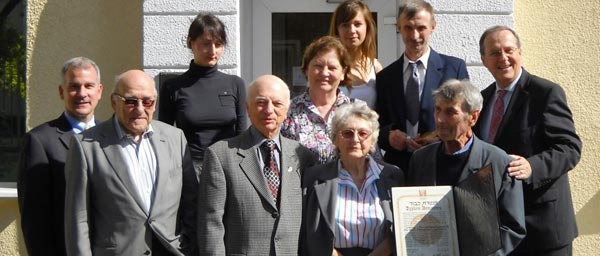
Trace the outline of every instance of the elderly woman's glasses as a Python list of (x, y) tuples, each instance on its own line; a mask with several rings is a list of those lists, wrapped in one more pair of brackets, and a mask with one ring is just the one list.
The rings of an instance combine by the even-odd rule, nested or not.
[(359, 141), (363, 141), (367, 139), (372, 134), (370, 131), (362, 129), (357, 130), (353, 129), (347, 129), (341, 131), (340, 134), (342, 138), (348, 140), (353, 140), (357, 135), (359, 140)]
[(154, 104), (156, 99), (152, 98), (145, 98), (141, 99), (134, 97), (125, 97), (115, 93), (114, 95), (116, 95), (120, 100), (124, 102), (125, 106), (130, 108), (134, 107), (138, 107), (140, 103), (144, 108), (151, 108)]

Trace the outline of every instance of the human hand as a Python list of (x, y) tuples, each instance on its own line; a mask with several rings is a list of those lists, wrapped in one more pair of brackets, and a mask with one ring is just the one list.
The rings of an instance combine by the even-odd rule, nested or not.
[(406, 141), (406, 137), (407, 137), (405, 133), (399, 130), (391, 130), (388, 138), (390, 145), (393, 148), (399, 151), (401, 151), (405, 150), (407, 146)]
[(521, 156), (509, 154), (513, 159), (514, 160), (509, 163), (508, 170), (509, 176), (514, 177), (517, 179), (521, 180), (525, 180), (529, 178), (532, 174), (532, 170), (530, 164), (527, 159)]
[(414, 139), (415, 141), (416, 142), (422, 146), (423, 146), (440, 141), (439, 137), (437, 136), (437, 132), (435, 131), (430, 131), (432, 132), (427, 132), (423, 134), (420, 134)]
[(344, 256), (334, 248), (332, 252), (332, 256)]

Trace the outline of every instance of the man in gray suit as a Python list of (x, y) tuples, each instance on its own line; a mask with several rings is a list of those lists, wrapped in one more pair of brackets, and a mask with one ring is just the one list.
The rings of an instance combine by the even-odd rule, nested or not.
[[(303, 170), (315, 163), (311, 153), (297, 142), (280, 136), (280, 127), (287, 114), (290, 102), (290, 92), (285, 82), (275, 76), (267, 75), (258, 78), (249, 86), (246, 103), (247, 111), (252, 124), (248, 130), (238, 136), (215, 143), (205, 151), (203, 170), (200, 177), (198, 208), (198, 245), (201, 255), (297, 255), (299, 247), (302, 205), (301, 177)], [(265, 145), (272, 146), (276, 146), (267, 149)]]
[(151, 122), (156, 103), (157, 93), (152, 79), (141, 70), (130, 70), (118, 76), (115, 88), (111, 96), (111, 105), (115, 112), (111, 119), (73, 138), (66, 162), (65, 235), (68, 255), (194, 255), (197, 179), (190, 158), (186, 140), (182, 131), (169, 125), (156, 121)]
[[(522, 182), (508, 175), (507, 168), (512, 158), (499, 148), (484, 142), (475, 136), (472, 130), (479, 116), (483, 100), (479, 90), (468, 82), (450, 79), (434, 92), (436, 130), (442, 142), (431, 144), (420, 149), (415, 152), (410, 162), (407, 180), (407, 185), (423, 186), (446, 185), (454, 186), (482, 168), (491, 164), (493, 173), (498, 208), (500, 235), (502, 246), (494, 255), (506, 255), (516, 248), (526, 234)], [(478, 233), (470, 235), (478, 238)]]

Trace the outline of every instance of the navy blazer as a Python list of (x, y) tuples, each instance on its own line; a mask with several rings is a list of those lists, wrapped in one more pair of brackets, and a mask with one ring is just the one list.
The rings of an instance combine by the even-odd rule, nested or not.
[[(404, 58), (403, 56), (378, 73), (376, 77), (376, 89), (377, 93), (376, 110), (379, 115), (380, 130), (378, 143), (380, 147), (386, 151), (384, 158), (386, 162), (393, 164), (404, 170), (407, 170), (411, 153), (406, 151), (398, 151), (391, 147), (389, 143), (389, 131), (398, 129), (406, 133), (406, 125), (405, 102), (403, 76), (403, 62)], [(458, 79), (460, 80), (469, 78), (464, 60), (451, 56), (440, 54), (430, 48), (430, 54), (420, 101), (421, 107), (419, 121), (419, 133), (423, 133), (435, 130), (434, 111), (434, 102), (432, 94), (442, 83), (450, 79)]]
[(26, 133), (23, 139), (23, 147), (20, 158), (17, 186), (22, 230), (26, 247), (29, 255), (66, 255), (64, 235), (64, 212), (65, 180), (64, 167), (70, 139), (73, 135), (72, 128), (64, 114), (55, 119), (38, 126)]
[[(307, 169), (303, 178), (303, 188), (305, 200), (302, 229), (302, 246), (301, 250), (303, 255), (330, 255), (333, 250), (336, 204), (339, 179), (338, 174), (338, 161), (334, 160), (322, 165), (315, 166)], [(391, 229), (393, 218), (391, 200), (391, 188), (404, 185), (404, 174), (398, 167), (385, 163), (381, 163), (384, 167), (376, 183), (375, 182), (385, 218), (385, 228)], [(395, 239), (391, 236), (392, 241)]]
[[(567, 103), (565, 93), (560, 86), (552, 82), (530, 74), (522, 68), (523, 72), (516, 86), (503, 119), (500, 124), (493, 144), (509, 153), (526, 157), (532, 167), (532, 175), (524, 183), (525, 210), (528, 234), (517, 250), (525, 252), (555, 248), (567, 245), (578, 235), (567, 172), (574, 168), (580, 159), (582, 143), (575, 130), (572, 114)], [(480, 120), (484, 120), (489, 108), (493, 107), (492, 101), (496, 88), (495, 82), (482, 91), (484, 103)], [(474, 128), (475, 134), (481, 134), (481, 121)]]
[[(459, 183), (488, 164), (492, 165), (500, 222), (500, 236), (502, 243), (502, 248), (495, 253), (495, 255), (506, 255), (515, 249), (526, 235), (522, 182), (518, 180), (511, 178), (505, 170), (512, 159), (506, 153), (497, 147), (484, 142), (475, 136), (467, 162), (463, 168), (457, 183)], [(408, 172), (407, 184), (413, 186), (431, 186), (436, 185), (437, 159), (437, 155), (443, 142), (433, 143), (415, 151)]]

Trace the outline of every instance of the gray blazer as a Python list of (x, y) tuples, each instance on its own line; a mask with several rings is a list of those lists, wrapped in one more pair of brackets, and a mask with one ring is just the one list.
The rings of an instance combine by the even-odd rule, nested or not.
[[(515, 249), (526, 234), (522, 185), (521, 181), (511, 178), (505, 170), (512, 159), (505, 152), (493, 145), (486, 143), (475, 136), (472, 146), (466, 165), (463, 169), (458, 181), (459, 182), (465, 179), (471, 174), (491, 163), (493, 169), (500, 222), (500, 236), (502, 244), (502, 248), (496, 252), (496, 255), (506, 255)], [(437, 153), (439, 152), (442, 141), (427, 146), (415, 151), (411, 159), (408, 172), (407, 181), (407, 185), (424, 186), (431, 186), (436, 185)]]
[[(306, 204), (304, 211), (302, 242), (302, 255), (330, 255), (333, 249), (336, 207), (338, 186), (339, 182), (338, 169), (338, 161), (336, 160), (323, 165), (316, 166), (308, 169), (305, 174), (304, 180)], [(398, 167), (385, 163), (381, 163), (384, 167), (376, 183), (377, 188), (380, 201), (384, 214), (386, 229), (390, 230), (393, 222), (393, 217), (391, 201), (391, 188), (404, 185), (404, 174)]]
[(201, 255), (297, 255), (300, 233), (302, 206), (301, 177), (303, 170), (312, 165), (314, 160), (310, 151), (295, 141), (281, 137), (281, 181), (278, 205), (274, 204), (258, 161), (257, 146), (253, 142), (250, 128), (238, 136), (215, 143), (206, 150), (200, 180), (198, 204), (198, 245)]
[(182, 131), (156, 120), (152, 122), (154, 133), (150, 140), (156, 154), (157, 162), (157, 174), (154, 199), (149, 213), (145, 211), (126, 167), (126, 163), (121, 154), (113, 117), (111, 120), (105, 122), (76, 136), (71, 141), (71, 149), (68, 154), (66, 163), (65, 234), (68, 255), (143, 255), (150, 252), (152, 247), (152, 235), (159, 239), (162, 245), (175, 255), (185, 255), (180, 250), (193, 250), (193, 246), (190, 242), (195, 235), (195, 207), (197, 188), (197, 179), (190, 158), (186, 140)]

